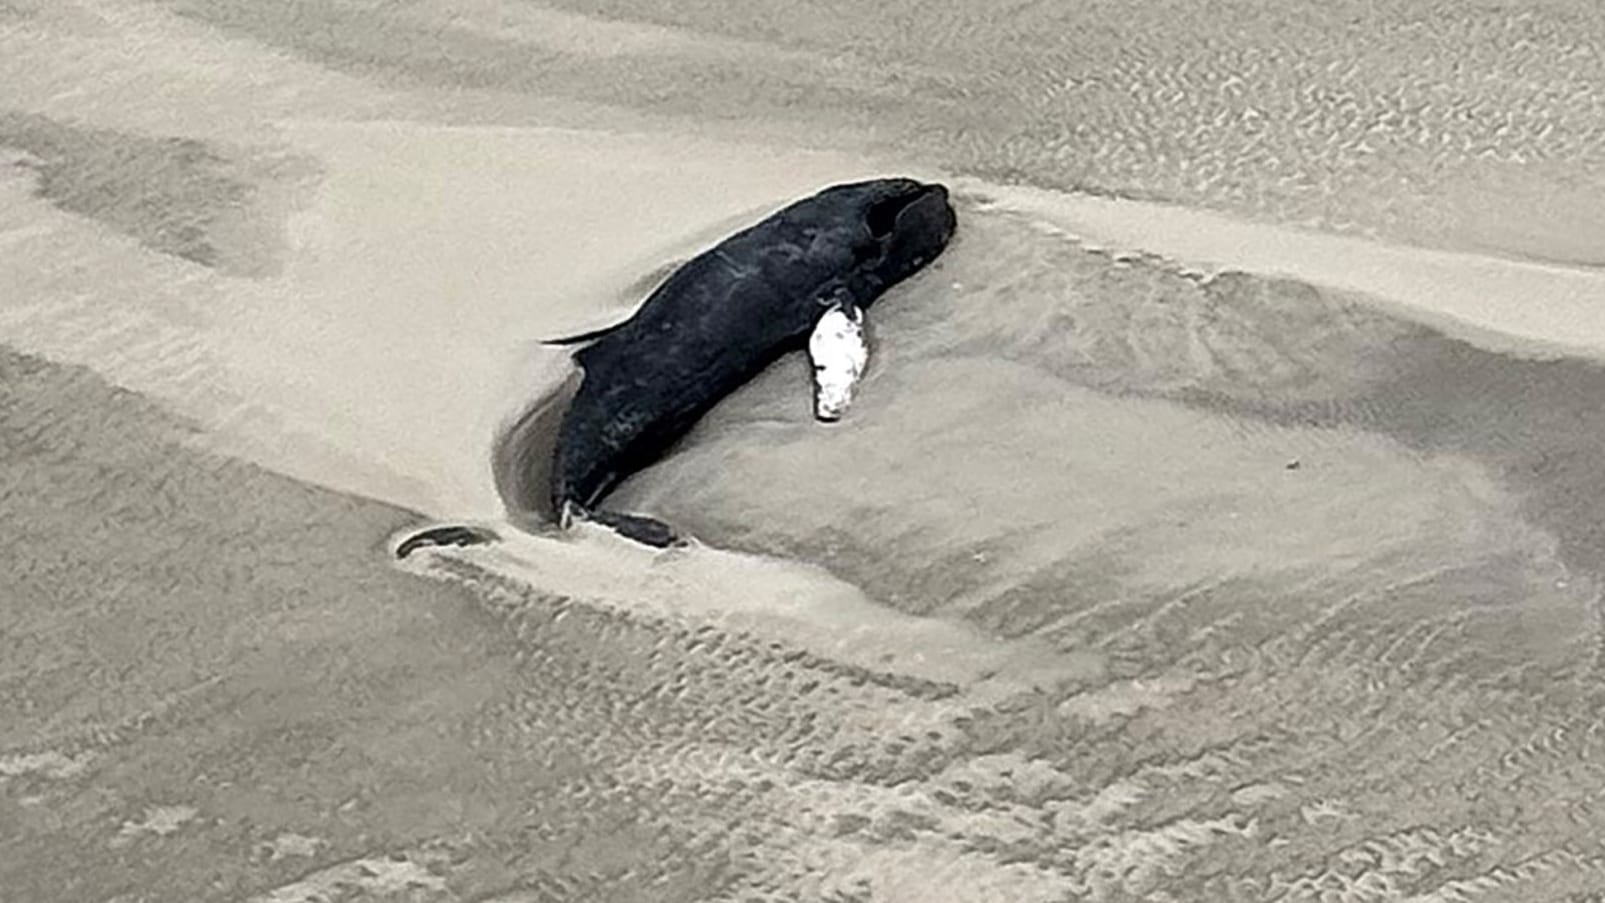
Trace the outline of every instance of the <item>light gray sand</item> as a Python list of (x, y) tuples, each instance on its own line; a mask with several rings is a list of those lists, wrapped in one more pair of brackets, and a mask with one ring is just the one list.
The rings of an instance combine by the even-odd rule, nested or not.
[[(1261, 4), (889, 5), (760, 4), (737, 16), (715, 3), (599, 4), (16, 0), (0, 4), (0, 342), (0, 370), (0, 900), (1101, 900), (1589, 900), (1602, 894), (1599, 580), (1605, 564), (1599, 365), (1502, 353), (1521, 342), (1421, 325), (1470, 312), (1480, 327), (1566, 343), (1565, 304), (1586, 312), (1587, 291), (1546, 295), (1523, 261), (1597, 261), (1601, 13), (1591, 4)], [(701, 549), (659, 557), (595, 535), (420, 556), (398, 569), (385, 544), (419, 517), (491, 516), (493, 427), (564, 374), (528, 343), (618, 316), (665, 266), (765, 208), (824, 182), (889, 168), (1100, 189), (1476, 253), (1499, 291), (1465, 309), (1411, 287), (1447, 260), (1402, 246), (1342, 251), (1367, 270), (1346, 281), (1332, 259), (1290, 263), (1294, 274), (1398, 295), (1374, 300), (1285, 278), (1190, 275), (1160, 260), (1090, 250), (1062, 234), (1094, 208), (961, 201), (961, 234), (941, 263), (876, 306), (880, 346), (851, 417), (827, 431), (810, 420), (805, 364), (787, 360), (719, 408), (674, 456), (625, 485), (617, 504), (667, 517), (713, 544), (796, 561)], [(1124, 206), (1104, 244), (1176, 250), (1149, 210)], [(1203, 248), (1231, 259), (1236, 232)], [(390, 501), (363, 501), (273, 471)]]
[[(5, 901), (245, 899), (257, 890), (340, 880), (380, 889), (400, 858), (429, 884), (449, 873), (450, 892), (357, 899), (468, 899), (518, 887), (532, 899), (692, 900), (734, 884), (742, 871), (739, 853), (714, 826), (764, 803), (759, 761), (745, 783), (684, 771), (698, 756), (802, 749), (812, 761), (847, 742), (842, 708), (915, 704), (932, 689), (868, 684), (857, 673), (725, 636), (699, 634), (550, 597), (477, 596), (395, 571), (378, 544), (409, 515), (185, 450), (177, 441), (185, 430), (147, 404), (86, 374), (7, 353), (0, 359), (4, 498), (5, 654), (0, 670), (0, 883)], [(306, 880), (308, 874), (370, 856), (377, 863)], [(281, 890), (277, 900), (316, 899)]]
[(1605, 60), (1596, 50), (1605, 11), (1587, 0), (1538, 0), (1509, 4), (1416, 0), (1273, 3), (1241, 0), (1197, 4), (1164, 0), (992, 4), (898, 0), (874, 5), (766, 0), (733, 11), (719, 0), (563, 0), (543, 5), (633, 24), (594, 30), (595, 43), (577, 46), (548, 17), (519, 2), (417, 3), (383, 6), (357, 0), (298, 0), (264, 6), (247, 0), (170, 0), (170, 9), (346, 71), (415, 84), (549, 95), (683, 114), (704, 122), (774, 120), (803, 124), (819, 133), (856, 132), (904, 154), (992, 177), (1209, 204), (1283, 220), (1315, 219), (1327, 226), (1380, 231), (1405, 240), (1513, 250), (1549, 259), (1599, 262)]

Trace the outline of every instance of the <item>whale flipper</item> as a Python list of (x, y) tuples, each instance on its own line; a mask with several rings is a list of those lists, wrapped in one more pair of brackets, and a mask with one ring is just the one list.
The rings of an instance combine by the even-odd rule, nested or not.
[(868, 362), (869, 350), (865, 332), (866, 320), (863, 309), (849, 298), (839, 298), (830, 302), (827, 310), (821, 316), (808, 340), (808, 352), (813, 368), (815, 418), (821, 422), (830, 423), (840, 419), (851, 404)]

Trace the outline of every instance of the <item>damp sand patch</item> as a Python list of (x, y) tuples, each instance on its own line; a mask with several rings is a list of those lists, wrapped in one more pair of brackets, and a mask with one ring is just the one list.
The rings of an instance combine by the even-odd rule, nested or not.
[(292, 195), (314, 177), (313, 166), (303, 159), (252, 153), (187, 137), (155, 136), (90, 126), (38, 114), (0, 111), (0, 147), (14, 150), (8, 163), (34, 173), (36, 194), (64, 211), (87, 217), (132, 237), (147, 248), (234, 275), (257, 276), (272, 272), (283, 256), (283, 215)]

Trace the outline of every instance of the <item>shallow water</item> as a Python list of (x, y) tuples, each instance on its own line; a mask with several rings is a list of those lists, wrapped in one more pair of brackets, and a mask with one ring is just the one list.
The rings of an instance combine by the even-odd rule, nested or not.
[[(1602, 15), (1593, 4), (1263, 3), (781, 4), (512, 2), (0, 1), (0, 281), (5, 344), (0, 360), (0, 498), (6, 498), (0, 615), (0, 886), (26, 900), (877, 900), (1580, 900), (1602, 893), (1599, 805), (1602, 375), (1597, 263)], [(942, 259), (872, 309), (876, 347), (852, 412), (830, 428), (812, 420), (806, 359), (790, 357), (719, 406), (672, 455), (625, 484), (610, 504), (674, 521), (706, 545), (658, 555), (597, 531), (525, 536), (497, 522), (522, 442), (539, 443), (543, 420), (498, 447), (498, 433), (570, 375), (561, 353), (533, 343), (620, 318), (676, 260), (824, 182), (890, 171), (950, 179), (959, 188), (960, 234)], [(391, 561), (389, 547), (424, 518), (490, 521), (506, 542)], [(1078, 187), (1172, 206), (1055, 192)]]

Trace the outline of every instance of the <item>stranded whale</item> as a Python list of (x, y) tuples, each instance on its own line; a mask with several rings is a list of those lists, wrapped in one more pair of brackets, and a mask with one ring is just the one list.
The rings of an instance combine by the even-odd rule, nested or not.
[(778, 357), (801, 346), (824, 314), (821, 298), (865, 309), (887, 289), (916, 272), (945, 249), (957, 220), (944, 186), (897, 177), (833, 186), (789, 206), (689, 261), (654, 291), (631, 318), (613, 327), (561, 342), (589, 342), (573, 354), (585, 375), (560, 428), (551, 482), (551, 503), (562, 525), (581, 515), (653, 544), (672, 542), (672, 532), (648, 519), (598, 512), (595, 505), (626, 476), (654, 462), (718, 401), (754, 377)]
[[(561, 528), (581, 518), (605, 525), (632, 539), (662, 548), (678, 541), (673, 529), (651, 518), (597, 509), (602, 499), (626, 477), (656, 461), (712, 407), (786, 353), (803, 347), (822, 318), (834, 312), (857, 325), (862, 311), (890, 288), (938, 257), (954, 233), (957, 219), (944, 186), (905, 178), (887, 178), (832, 186), (790, 205), (689, 260), (658, 286), (628, 320), (607, 328), (546, 343), (579, 346), (572, 357), (584, 374), (559, 426), (549, 483), (549, 502)], [(831, 378), (838, 381), (837, 363), (832, 363)]]

